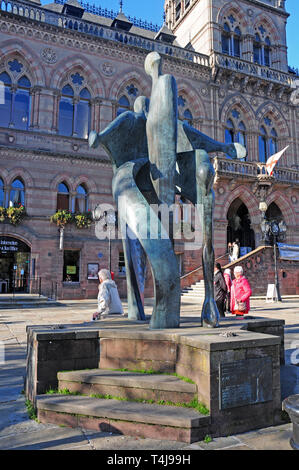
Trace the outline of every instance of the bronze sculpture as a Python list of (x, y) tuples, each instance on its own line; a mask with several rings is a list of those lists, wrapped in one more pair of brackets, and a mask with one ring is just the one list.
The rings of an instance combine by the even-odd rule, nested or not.
[[(213, 286), (214, 264), (213, 235), (213, 217), (214, 197), (213, 184), (215, 172), (208, 153), (223, 152), (234, 158), (245, 158), (246, 149), (238, 143), (227, 145), (215, 141), (184, 122), (178, 120), (177, 109), (177, 91), (175, 79), (169, 75), (161, 75), (161, 58), (158, 53), (152, 52), (146, 57), (145, 68), (153, 81), (151, 100), (141, 96), (135, 101), (134, 110), (120, 114), (102, 133), (90, 132), (89, 145), (95, 149), (100, 143), (111, 157), (114, 173), (112, 188), (122, 224), (122, 230), (127, 278), (129, 319), (145, 320), (140, 287), (144, 282), (145, 270), (145, 256), (149, 261), (154, 279), (155, 303), (151, 319), (150, 327), (155, 329), (180, 327), (180, 280), (178, 264), (173, 247), (172, 232), (167, 232), (157, 213), (152, 209), (152, 205), (166, 205), (169, 209), (174, 204), (176, 194), (185, 197), (196, 206), (202, 223), (203, 237), (203, 266), (205, 286), (205, 299), (202, 311), (202, 325), (210, 327), (219, 327), (219, 314), (214, 298)], [(151, 238), (152, 228), (158, 228), (160, 237)], [(134, 256), (137, 249), (139, 256)], [(129, 233), (134, 235), (133, 240)]]

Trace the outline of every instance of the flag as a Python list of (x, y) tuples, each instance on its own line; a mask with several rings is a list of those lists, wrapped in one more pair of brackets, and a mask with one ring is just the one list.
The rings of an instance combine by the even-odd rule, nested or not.
[(287, 147), (272, 156), (267, 160), (266, 165), (266, 169), (269, 175), (272, 176), (274, 169), (281, 157), (288, 148), (290, 146), (287, 146)]

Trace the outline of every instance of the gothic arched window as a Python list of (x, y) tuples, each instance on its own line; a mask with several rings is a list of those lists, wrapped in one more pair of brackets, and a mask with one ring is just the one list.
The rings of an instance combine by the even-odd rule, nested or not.
[(192, 113), (189, 107), (187, 97), (184, 97), (186, 96), (182, 94), (178, 96), (178, 111), (179, 119), (186, 122), (190, 125), (193, 126), (194, 122), (194, 118)]
[[(6, 72), (0, 73), (0, 80), (4, 85), (3, 100), (0, 101), (0, 126), (5, 127), (10, 127), (23, 130), (28, 130), (30, 122), (30, 108), (31, 102), (30, 95), (31, 81), (24, 75), (14, 84), (11, 76)], [(16, 60), (9, 62), (11, 71), (17, 74), (22, 71), (23, 65)]]
[(70, 208), (70, 198), (69, 189), (66, 183), (64, 182), (63, 182), (58, 185), (57, 200), (57, 211), (60, 210), (67, 210), (67, 212)]
[(75, 199), (75, 209), (74, 207), (75, 212), (78, 212), (83, 213), (88, 211), (88, 193), (86, 187), (82, 184), (77, 187)]
[(253, 53), (254, 63), (255, 63), (266, 66), (271, 66), (271, 42), (269, 36), (265, 36), (267, 32), (262, 26), (259, 29), (261, 33), (262, 34), (256, 33), (255, 36), (253, 46)]
[(226, 121), (225, 132), (225, 143), (228, 144), (236, 142), (241, 144), (245, 147), (247, 146), (246, 127), (243, 121), (238, 110), (234, 109), (231, 113), (231, 117)]
[(70, 83), (67, 83), (62, 89), (59, 105), (59, 117), (58, 130), (60, 135), (70, 136), (87, 139), (90, 131), (91, 123), (91, 104), (90, 106), (91, 95), (85, 84), (85, 79), (78, 72), (70, 76)]
[(91, 96), (89, 91), (85, 88), (80, 91), (79, 100), (77, 104), (77, 109), (75, 109), (76, 113), (75, 120), (75, 134), (76, 136), (84, 139), (88, 139), (89, 132), (90, 128), (90, 119), (91, 115), (90, 110), (90, 102)]
[(124, 94), (118, 101), (118, 103), (117, 116), (118, 116), (123, 113), (130, 110), (130, 103), (128, 99)]
[(74, 128), (74, 101), (73, 103), (74, 92), (73, 88), (69, 85), (63, 87), (60, 101), (59, 106), (59, 134), (67, 136), (72, 136)]
[(21, 205), (25, 206), (25, 188), (24, 184), (20, 178), (16, 178), (13, 182), (11, 186), (10, 194), (9, 199), (9, 206), (12, 207), (17, 207)]
[(259, 141), (259, 162), (266, 163), (269, 158), (273, 155), (278, 152), (278, 136), (276, 131), (274, 127), (272, 127), (272, 121), (267, 116), (264, 120), (265, 125), (260, 126)]
[(31, 82), (25, 75), (18, 80), (18, 86), (15, 94), (13, 106), (13, 110), (12, 121), (15, 128), (24, 130), (28, 130), (30, 118), (30, 94)]
[(239, 27), (240, 26), (232, 27), (234, 26), (230, 27), (228, 23), (224, 23), (222, 35), (222, 53), (230, 55), (236, 57), (241, 57), (241, 31)]

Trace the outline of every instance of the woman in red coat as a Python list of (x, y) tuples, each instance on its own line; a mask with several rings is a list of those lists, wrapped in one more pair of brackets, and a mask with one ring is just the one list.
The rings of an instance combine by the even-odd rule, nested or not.
[[(236, 266), (234, 272), (235, 278), (232, 283), (231, 294), (231, 313), (238, 316), (242, 316), (249, 313), (250, 309), (250, 296), (252, 295), (252, 291), (250, 285), (248, 281), (243, 274), (243, 268), (240, 266)], [(240, 302), (245, 303), (246, 306), (245, 311), (240, 311), (238, 303)]]

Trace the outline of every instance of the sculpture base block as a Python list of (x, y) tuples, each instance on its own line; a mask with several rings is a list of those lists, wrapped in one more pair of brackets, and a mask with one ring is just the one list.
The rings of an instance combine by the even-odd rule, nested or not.
[[(71, 326), (54, 330), (49, 327), (28, 327), (28, 346), (26, 392), (27, 397), (36, 404), (36, 396), (46, 393), (50, 388), (58, 389), (57, 373), (63, 371), (90, 369), (125, 369), (132, 371), (153, 372), (167, 374), (175, 374), (192, 380), (196, 386), (196, 398), (210, 411), (209, 419), (205, 421), (205, 433), (215, 437), (234, 434), (275, 425), (282, 423), (280, 377), (280, 363), (282, 338), (277, 334), (266, 334), (260, 330), (276, 331), (275, 328), (283, 329), (283, 321), (266, 319), (240, 320), (226, 318), (221, 322), (219, 330), (200, 327), (200, 321), (183, 319), (180, 329), (154, 331), (149, 329), (149, 325), (118, 318), (85, 325)], [(259, 332), (249, 331), (257, 328)]]

